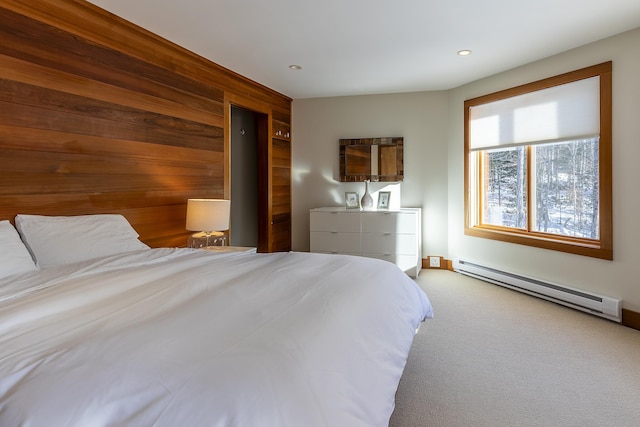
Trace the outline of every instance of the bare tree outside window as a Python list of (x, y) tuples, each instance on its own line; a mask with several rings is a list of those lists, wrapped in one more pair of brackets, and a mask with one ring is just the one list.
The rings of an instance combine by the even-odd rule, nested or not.
[(491, 225), (526, 229), (527, 225), (526, 172), (526, 150), (524, 146), (506, 149), (484, 151), (484, 170), (487, 172), (485, 176), (484, 207), (482, 222)]
[(533, 225), (536, 231), (574, 237), (593, 239), (599, 239), (598, 208), (599, 204), (598, 193), (598, 142), (597, 138), (538, 146), (534, 147), (536, 171), (535, 187), (536, 215)]

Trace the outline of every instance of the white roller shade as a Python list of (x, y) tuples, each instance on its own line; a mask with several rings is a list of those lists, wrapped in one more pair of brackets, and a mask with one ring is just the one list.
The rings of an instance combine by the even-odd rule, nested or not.
[(598, 76), (581, 80), (476, 106), (470, 107), (470, 150), (478, 150), (561, 141), (573, 140), (598, 136), (600, 131), (600, 78)]

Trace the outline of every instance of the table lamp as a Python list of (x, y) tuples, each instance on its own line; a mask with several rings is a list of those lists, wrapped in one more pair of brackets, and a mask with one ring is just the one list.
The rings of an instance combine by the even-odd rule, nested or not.
[(224, 232), (229, 229), (230, 207), (230, 200), (218, 199), (187, 199), (186, 229), (190, 231), (198, 231), (189, 237), (188, 243), (188, 247), (193, 248), (199, 248), (211, 246), (226, 246), (226, 238)]

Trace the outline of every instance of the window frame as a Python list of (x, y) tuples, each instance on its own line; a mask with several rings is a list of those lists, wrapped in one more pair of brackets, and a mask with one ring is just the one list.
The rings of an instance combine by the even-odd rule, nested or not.
[[(612, 199), (612, 61), (574, 71), (471, 99), (464, 101), (464, 235), (495, 240), (609, 260), (613, 260)], [(600, 130), (598, 154), (599, 182), (599, 239), (584, 239), (526, 230), (480, 224), (480, 218), (482, 205), (479, 199), (481, 195), (481, 180), (476, 178), (476, 188), (471, 188), (470, 177), (472, 166), (478, 178), (481, 172), (480, 155), (475, 156), (477, 162), (474, 166), (470, 164), (470, 111), (472, 107), (592, 77), (600, 77)], [(527, 148), (527, 173), (531, 172), (530, 144)], [(527, 206), (531, 210), (531, 189), (528, 185), (527, 194)], [(472, 204), (471, 197), (476, 198)]]

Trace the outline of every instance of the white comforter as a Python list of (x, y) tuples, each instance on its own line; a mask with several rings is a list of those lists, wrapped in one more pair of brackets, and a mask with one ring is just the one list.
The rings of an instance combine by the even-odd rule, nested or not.
[(0, 281), (0, 426), (287, 426), (298, 427), (317, 426), (346, 427), (387, 425), (394, 406), (394, 396), (417, 326), (432, 313), (430, 303), (419, 287), (393, 264), (367, 258), (301, 253), (250, 254), (246, 253), (221, 254), (189, 249), (154, 249), (26, 274), (15, 280)]

